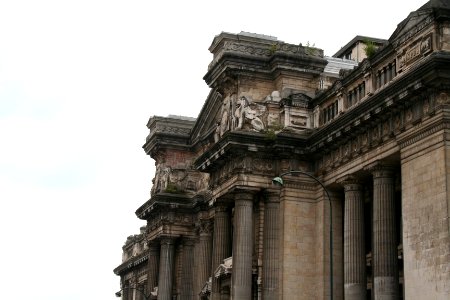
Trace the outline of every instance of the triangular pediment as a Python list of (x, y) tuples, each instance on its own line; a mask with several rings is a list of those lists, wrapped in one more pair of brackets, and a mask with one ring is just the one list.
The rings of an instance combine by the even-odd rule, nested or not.
[(438, 1), (430, 1), (424, 5), (416, 11), (410, 13), (403, 21), (398, 24), (396, 29), (390, 37), (389, 42), (394, 45), (395, 48), (399, 47), (404, 42), (432, 23), (434, 18), (433, 13), (434, 9), (440, 8), (444, 8), (448, 9), (448, 4), (444, 3), (445, 1), (436, 0)]
[(217, 89), (212, 89), (209, 94), (198, 117), (193, 129), (191, 138), (194, 143), (196, 142), (208, 140), (214, 138), (212, 137), (218, 125), (219, 115), (221, 110), (222, 102), (222, 94), (217, 91)]

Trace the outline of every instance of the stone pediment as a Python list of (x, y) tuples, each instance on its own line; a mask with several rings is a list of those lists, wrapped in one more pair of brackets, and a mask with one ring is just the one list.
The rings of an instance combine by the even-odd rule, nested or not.
[(411, 38), (416, 37), (418, 33), (432, 23), (433, 19), (432, 11), (429, 9), (424, 9), (410, 13), (406, 19), (399, 23), (396, 29), (393, 33), (389, 39), (389, 42), (397, 49), (407, 43)]

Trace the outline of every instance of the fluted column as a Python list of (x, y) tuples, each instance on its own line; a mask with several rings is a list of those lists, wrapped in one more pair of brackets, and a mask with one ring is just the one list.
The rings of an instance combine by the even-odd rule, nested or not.
[(366, 300), (366, 265), (365, 252), (364, 217), (364, 208), (363, 187), (355, 178), (350, 178), (343, 182), (345, 194), (344, 223), (344, 292), (346, 300)]
[(152, 240), (148, 244), (148, 252), (147, 275), (147, 294), (149, 295), (154, 289), (154, 288), (158, 286), (158, 279), (159, 259), (160, 243), (157, 241)]
[(270, 192), (265, 195), (263, 238), (263, 268), (262, 277), (263, 299), (266, 300), (278, 299), (278, 288), (279, 280), (278, 282), (279, 262), (278, 240), (279, 232), (279, 209), (280, 203), (279, 192)]
[(194, 240), (190, 239), (183, 239), (183, 249), (181, 275), (181, 289), (179, 299), (182, 300), (193, 300), (193, 278), (194, 272), (193, 274), (194, 252)]
[(374, 184), (373, 199), (373, 276), (374, 300), (385, 300), (398, 299), (399, 295), (397, 252), (397, 247), (395, 221), (395, 202), (394, 175), (392, 167), (378, 166), (372, 170)]
[(174, 242), (172, 238), (164, 238), (161, 240), (160, 259), (159, 275), (158, 286), (158, 293), (157, 300), (172, 300), (173, 273), (174, 275)]
[(194, 258), (196, 270), (196, 285), (194, 289), (194, 299), (198, 299), (198, 296), (204, 284), (208, 281), (211, 274), (212, 243), (212, 224), (211, 220), (207, 219), (208, 220), (200, 220), (198, 224), (198, 239), (195, 247), (196, 251)]
[(214, 276), (214, 272), (220, 264), (222, 264), (224, 259), (231, 256), (231, 230), (230, 217), (228, 208), (225, 203), (217, 202), (215, 209), (214, 224), (213, 245), (212, 264), (211, 269), (212, 283), (211, 300), (220, 300), (220, 289), (219, 282)]
[(251, 299), (252, 291), (252, 260), (253, 238), (253, 193), (244, 190), (242, 191), (237, 191), (235, 195), (234, 222), (233, 247), (232, 293), (232, 299)]

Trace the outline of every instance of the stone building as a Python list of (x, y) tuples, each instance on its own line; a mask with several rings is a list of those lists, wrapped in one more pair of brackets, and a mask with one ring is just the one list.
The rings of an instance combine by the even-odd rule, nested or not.
[[(358, 36), (332, 57), (324, 57), (321, 49), (285, 43), (273, 37), (242, 32), (238, 34), (222, 33), (215, 37), (209, 49), (214, 57), (204, 78), (211, 90), (197, 119), (173, 116), (151, 117), (147, 125), (150, 131), (143, 148), (155, 161), (156, 167), (150, 198), (137, 209), (136, 216), (146, 222), (139, 235), (130, 236), (123, 248), (123, 262), (114, 271), (121, 279), (122, 299), (330, 299), (331, 293), (334, 299), (450, 299), (450, 3), (443, 0), (432, 0), (413, 12), (399, 24), (388, 40), (372, 39), (378, 47), (377, 52), (360, 61), (346, 54), (362, 50)], [(283, 186), (273, 185), (273, 178), (282, 175)]]

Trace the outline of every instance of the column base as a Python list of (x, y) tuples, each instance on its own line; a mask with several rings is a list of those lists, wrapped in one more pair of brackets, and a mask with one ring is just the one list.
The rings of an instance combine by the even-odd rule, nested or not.
[(377, 300), (396, 300), (399, 298), (398, 293), (398, 279), (394, 277), (390, 277), (386, 276), (387, 277), (375, 277), (374, 280), (374, 286), (373, 284), (374, 292), (374, 299)]
[(365, 284), (357, 283), (353, 283), (349, 284), (345, 284), (344, 287), (345, 299), (348, 300), (365, 300), (366, 298), (366, 286)]

